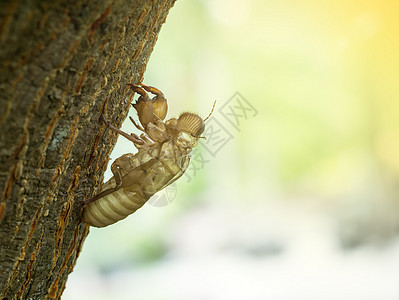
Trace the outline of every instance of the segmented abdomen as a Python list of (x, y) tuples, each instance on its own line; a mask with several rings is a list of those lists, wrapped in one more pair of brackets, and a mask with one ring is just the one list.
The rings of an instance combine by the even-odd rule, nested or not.
[[(161, 149), (155, 147), (154, 151), (148, 151), (140, 150), (136, 155), (126, 154), (117, 159), (126, 168), (121, 170), (122, 172), (124, 187), (117, 190), (88, 204), (85, 208), (83, 216), (83, 221), (88, 224), (95, 227), (104, 227), (117, 222), (125, 218), (144, 205), (150, 197), (170, 184), (180, 177), (186, 169), (190, 160), (189, 156), (185, 153), (183, 154), (174, 150), (171, 142), (162, 144)], [(116, 187), (114, 176), (103, 185), (100, 192), (108, 190)]]
[(83, 221), (88, 224), (95, 227), (104, 227), (117, 222), (125, 218), (129, 215), (133, 213), (138, 209), (143, 206), (148, 199), (144, 199), (138, 192), (129, 192), (122, 188), (87, 205), (84, 211)]

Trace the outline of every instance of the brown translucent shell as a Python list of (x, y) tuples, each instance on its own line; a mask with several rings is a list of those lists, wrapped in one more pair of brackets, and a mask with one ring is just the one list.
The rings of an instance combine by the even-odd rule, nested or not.
[(152, 104), (154, 112), (160, 119), (164, 120), (166, 116), (168, 108), (167, 101), (164, 97), (157, 96), (152, 100)]
[(153, 117), (154, 110), (152, 102), (148, 100), (144, 100), (141, 96), (136, 103), (132, 105), (136, 110), (137, 111), (140, 122), (143, 126), (147, 126), (149, 122), (153, 122), (154, 115)]
[(177, 125), (179, 129), (187, 132), (193, 136), (198, 137), (202, 134), (205, 128), (205, 124), (202, 118), (199, 116), (193, 113), (186, 112), (182, 114), (181, 114), (178, 119), (177, 121)]
[(147, 126), (149, 122), (155, 123), (154, 116), (154, 112), (162, 121), (166, 116), (168, 107), (166, 99), (161, 97), (156, 97), (152, 100), (146, 100), (140, 97), (139, 99), (133, 106), (137, 111), (140, 122), (143, 126)]

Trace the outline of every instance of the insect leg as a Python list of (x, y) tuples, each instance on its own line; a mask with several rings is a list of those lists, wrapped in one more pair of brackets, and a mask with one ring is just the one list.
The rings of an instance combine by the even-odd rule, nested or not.
[[(137, 129), (144, 132), (145, 133), (147, 133), (147, 131), (135, 122), (133, 118), (129, 116), (129, 118), (134, 125)], [(158, 118), (160, 117), (154, 113), (153, 114), (153, 115), (156, 120), (156, 125), (160, 125), (164, 124), (162, 120), (162, 119)], [(166, 135), (164, 132), (166, 130), (163, 130), (159, 128), (157, 128), (161, 131), (163, 131), (163, 134)]]
[(157, 126), (155, 125), (152, 126), (152, 127), (147, 130), (147, 132), (151, 138), (152, 138), (159, 142), (160, 141), (162, 141), (167, 140), (171, 138), (166, 132)]
[[(152, 169), (155, 164), (159, 162), (158, 158), (153, 158), (146, 162), (146, 163), (142, 164), (131, 170), (126, 174), (123, 177), (123, 181), (122, 186), (124, 189), (131, 190), (132, 186), (133, 185), (137, 184), (137, 183), (141, 185), (141, 184), (146, 177), (147, 172), (148, 172)], [(133, 188), (133, 192), (134, 190), (136, 188)]]
[(157, 118), (161, 120), (165, 119), (168, 109), (167, 101), (164, 95), (161, 91), (154, 87), (149, 86), (142, 84), (140, 84), (142, 88), (144, 88), (146, 91), (156, 95), (157, 96), (152, 99), (152, 103), (154, 114)]
[(143, 145), (144, 145), (145, 142), (136, 135), (131, 135), (119, 129), (111, 124), (105, 119), (104, 115), (101, 115), (102, 122), (103, 121), (106, 125), (107, 127), (128, 139), (134, 143), (136, 144)]
[(122, 175), (119, 167), (117, 163), (117, 159), (111, 166), (111, 170), (114, 176), (116, 182), (116, 186), (113, 188), (108, 189), (103, 191), (96, 195), (88, 199), (82, 201), (84, 206), (97, 200), (101, 198), (118, 190), (122, 185)]
[(154, 94), (158, 96), (162, 96), (160, 97), (165, 98), (162, 92), (156, 88), (154, 87), (149, 86), (142, 84), (140, 84), (142, 88), (143, 88), (148, 92), (152, 92), (150, 93)]
[(145, 132), (145, 129), (136, 123), (133, 118), (129, 116), (129, 118), (136, 128), (140, 130), (141, 131)]
[[(145, 90), (138, 85), (133, 84), (129, 84), (133, 90), (135, 92), (136, 92), (141, 95), (136, 102), (137, 103), (131, 104), (135, 109), (137, 112), (139, 119), (140, 122), (144, 128), (151, 122), (153, 122), (153, 117), (154, 109), (152, 100), (149, 97)], [(142, 129), (141, 127), (136, 126), (137, 128)]]
[(144, 140), (147, 144), (148, 145), (150, 146), (155, 144), (154, 141), (152, 141), (149, 137), (144, 134), (142, 134), (141, 133), (140, 138)]
[(138, 85), (134, 84), (130, 84), (130, 83), (126, 85), (130, 86), (133, 91), (141, 95), (141, 97), (143, 97), (145, 101), (150, 101), (150, 100), (147, 94), (143, 88), (142, 88)]

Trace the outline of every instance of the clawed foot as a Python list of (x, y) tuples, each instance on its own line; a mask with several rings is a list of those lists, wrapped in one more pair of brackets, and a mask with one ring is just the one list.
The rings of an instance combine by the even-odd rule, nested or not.
[(145, 91), (161, 97), (164, 98), (164, 96), (162, 92), (158, 89), (154, 87), (143, 84), (142, 83), (134, 84), (128, 83), (130, 84), (126, 84), (131, 87), (133, 91), (137, 92), (138, 93), (142, 96), (146, 98), (148, 98), (148, 96)]
[(104, 115), (105, 114), (101, 114), (100, 116), (100, 120), (108, 127), (109, 127), (109, 123), (106, 119)]
[(134, 92), (138, 93), (142, 98), (143, 96), (143, 100), (148, 101), (150, 100), (145, 90), (140, 86), (142, 84), (130, 84), (129, 82), (128, 86), (130, 86)]

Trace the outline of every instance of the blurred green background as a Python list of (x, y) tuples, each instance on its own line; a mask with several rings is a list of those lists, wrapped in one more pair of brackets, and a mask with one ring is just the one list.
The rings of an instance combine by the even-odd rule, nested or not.
[[(208, 138), (193, 154), (192, 169), (173, 186), (127, 219), (104, 229), (92, 228), (74, 271), (70, 276), (62, 299), (209, 300), (218, 299), (399, 300), (398, 270), (399, 266), (399, 180), (399, 117), (399, 1), (318, 1), (314, 0), (252, 1), (203, 0), (199, 1), (177, 1), (163, 27), (147, 68), (143, 82), (161, 89), (170, 103), (168, 117), (175, 117), (185, 110), (207, 116), (216, 100), (216, 109), (207, 124)], [(135, 150), (130, 142), (120, 139), (112, 155), (113, 159)], [(126, 122), (121, 129), (129, 132), (135, 130)], [(209, 127), (219, 131), (210, 138)], [(241, 102), (247, 110), (236, 108)]]

